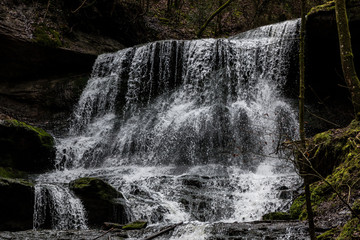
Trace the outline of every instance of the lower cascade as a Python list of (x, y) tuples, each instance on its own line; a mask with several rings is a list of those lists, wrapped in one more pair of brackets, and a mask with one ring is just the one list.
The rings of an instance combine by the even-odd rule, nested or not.
[[(130, 220), (143, 219), (154, 225), (184, 222), (188, 224), (174, 232), (172, 239), (211, 239), (211, 231), (205, 230), (207, 224), (218, 223), (247, 222), (260, 220), (265, 213), (287, 210), (292, 197), (292, 192), (301, 182), (292, 166), (292, 155), (281, 149), (281, 142), (297, 138), (297, 119), (293, 101), (285, 96), (284, 89), (287, 83), (297, 79), (290, 79), (292, 67), (296, 66), (291, 59), (297, 56), (297, 43), (300, 20), (292, 20), (255, 29), (227, 39), (205, 39), (188, 41), (172, 40), (154, 42), (98, 56), (87, 84), (74, 111), (69, 132), (57, 138), (56, 171), (37, 176), (34, 222), (34, 228), (71, 229), (87, 229), (86, 212), (81, 202), (67, 187), (69, 182), (81, 177), (94, 177), (102, 179), (123, 194)], [(292, 230), (290, 226), (279, 239), (291, 239)]]

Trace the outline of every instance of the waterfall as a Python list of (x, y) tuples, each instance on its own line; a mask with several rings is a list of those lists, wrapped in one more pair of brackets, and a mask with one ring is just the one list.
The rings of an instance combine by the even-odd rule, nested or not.
[(34, 222), (34, 229), (46, 228), (50, 228), (60, 230), (71, 228), (72, 229), (87, 229), (86, 224), (85, 211), (79, 199), (73, 197), (67, 188), (49, 184), (40, 184), (35, 187), (35, 199)]
[[(291, 198), (291, 190), (299, 181), (286, 152), (279, 151), (281, 142), (296, 138), (297, 118), (291, 100), (284, 95), (284, 89), (289, 77), (292, 65), (291, 58), (297, 51), (299, 20), (292, 20), (255, 29), (227, 39), (205, 39), (188, 41), (172, 40), (154, 42), (98, 56), (88, 83), (76, 105), (68, 134), (58, 139), (57, 147), (56, 172), (42, 175), (37, 181), (42, 184), (48, 183), (62, 184), (82, 176), (100, 177), (122, 192), (132, 213), (132, 219), (145, 219), (152, 223), (187, 221), (214, 222), (245, 221), (259, 220), (264, 213), (285, 209)], [(40, 196), (38, 202), (44, 201)]]

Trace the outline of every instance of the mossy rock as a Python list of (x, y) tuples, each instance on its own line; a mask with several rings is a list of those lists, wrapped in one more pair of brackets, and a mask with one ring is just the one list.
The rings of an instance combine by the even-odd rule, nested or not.
[(146, 221), (142, 221), (138, 220), (140, 221), (136, 221), (129, 223), (122, 227), (123, 230), (136, 230), (146, 228), (146, 227), (148, 223)]
[(0, 167), (0, 177), (5, 178), (22, 178), (26, 176), (26, 173), (22, 171), (17, 170), (10, 167)]
[(4, 168), (10, 168), (31, 173), (39, 173), (53, 168), (53, 161), (55, 157), (54, 138), (44, 130), (13, 119), (4, 119), (0, 121), (0, 166)]
[[(348, 127), (341, 129), (335, 129), (316, 135), (312, 140), (308, 142), (308, 154), (311, 161), (317, 172), (330, 173), (326, 175), (325, 181), (318, 181), (310, 184), (311, 198), (312, 205), (315, 214), (319, 219), (320, 215), (326, 217), (326, 211), (324, 208), (342, 209), (344, 207), (338, 197), (333, 188), (343, 196), (348, 196), (349, 192), (349, 186), (351, 186), (351, 192), (358, 192), (360, 189), (360, 159), (360, 123), (354, 120)], [(305, 220), (307, 216), (305, 205), (305, 195), (303, 194), (293, 201), (290, 211), (291, 217), (301, 220)], [(360, 212), (360, 201), (355, 198), (349, 198), (350, 204), (356, 212)], [(327, 165), (327, 171), (323, 172)]]
[(35, 25), (34, 36), (34, 42), (44, 46), (49, 47), (55, 48), (63, 46), (63, 44), (61, 40), (61, 36), (59, 32), (54, 29), (48, 27), (44, 25), (37, 25), (36, 27)]
[(22, 179), (18, 179), (0, 178), (0, 231), (15, 231), (32, 229), (33, 225), (34, 199), (34, 186), (33, 184)]
[(295, 219), (304, 220), (306, 214), (305, 203), (305, 196), (306, 195), (302, 194), (294, 200), (290, 208), (290, 215), (292, 219)]
[(318, 236), (317, 237), (318, 240), (330, 240), (335, 239), (335, 235), (338, 235), (338, 229), (336, 228), (332, 228), (334, 229), (331, 229), (325, 232)]
[(114, 222), (123, 224), (129, 221), (128, 219), (125, 201), (123, 195), (107, 183), (100, 179), (96, 178), (84, 177), (86, 178), (80, 178), (70, 182), (69, 185), (70, 189), (80, 198), (83, 203), (88, 215), (88, 224), (91, 226), (99, 227), (105, 222)]
[(266, 221), (269, 220), (291, 220), (291, 215), (289, 213), (283, 212), (273, 212), (266, 214), (261, 218)]
[(341, 240), (348, 240), (359, 239), (360, 235), (360, 224), (359, 219), (355, 218), (347, 222), (342, 229), (338, 238), (336, 239)]
[[(312, 139), (308, 141), (307, 146), (308, 151), (307, 152), (311, 161), (312, 165), (315, 169), (321, 176), (325, 177), (334, 172), (339, 165), (349, 161), (349, 159), (353, 159), (360, 151), (356, 147), (357, 136), (360, 132), (360, 126), (358, 121), (353, 121), (349, 126), (343, 129), (335, 129), (331, 130), (315, 135)], [(358, 161), (352, 162), (353, 168), (357, 167), (357, 163)], [(314, 178), (311, 180), (315, 181), (320, 178)]]
[(96, 178), (84, 177), (86, 178), (80, 178), (70, 182), (70, 189), (74, 191), (76, 194), (83, 195), (87, 195), (92, 196), (105, 201), (110, 201), (115, 198), (123, 198), (122, 194), (112, 187), (112, 186), (100, 179)]

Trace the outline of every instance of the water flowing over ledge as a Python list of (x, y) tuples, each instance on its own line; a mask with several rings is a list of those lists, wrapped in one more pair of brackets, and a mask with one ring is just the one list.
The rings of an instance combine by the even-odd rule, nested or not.
[[(181, 221), (188, 222), (241, 222), (259, 220), (264, 213), (286, 209), (292, 194), (292, 190), (300, 181), (290, 163), (286, 159), (290, 157), (279, 149), (281, 141), (296, 138), (297, 127), (296, 116), (290, 100), (285, 98), (283, 89), (288, 79), (291, 64), (290, 59), (293, 54), (297, 54), (297, 42), (299, 19), (263, 27), (226, 39), (207, 39), (188, 41), (167, 40), (147, 44), (99, 56), (94, 65), (92, 75), (76, 107), (69, 133), (57, 140), (56, 172), (41, 175), (37, 179), (38, 184), (49, 189), (49, 184), (60, 185), (77, 178), (87, 176), (98, 177), (106, 181), (123, 193), (132, 219), (145, 219), (154, 225)], [(62, 226), (58, 229), (85, 228), (85, 223)], [(82, 214), (79, 209), (69, 211), (78, 216)], [(40, 211), (33, 216), (41, 216), (41, 206), (36, 207)], [(71, 208), (80, 204), (71, 204)], [(69, 214), (63, 214), (64, 219)]]

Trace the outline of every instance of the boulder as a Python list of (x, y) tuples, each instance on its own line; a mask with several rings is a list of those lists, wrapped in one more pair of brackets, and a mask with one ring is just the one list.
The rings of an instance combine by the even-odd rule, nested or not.
[(0, 120), (0, 167), (17, 169), (23, 171), (31, 173), (39, 173), (53, 168), (53, 160), (55, 156), (54, 140), (52, 136), (44, 130), (13, 119), (8, 118)]
[(70, 188), (81, 200), (87, 212), (88, 218), (88, 225), (97, 227), (101, 226), (105, 222), (114, 222), (122, 224), (128, 222), (128, 219), (125, 202), (123, 195), (110, 185), (102, 180), (101, 179), (85, 177), (86, 178), (80, 178), (70, 182), (69, 184)]
[(34, 199), (34, 188), (33, 184), (26, 181), (18, 179), (0, 178), (0, 231), (16, 231), (32, 229), (33, 225)]

